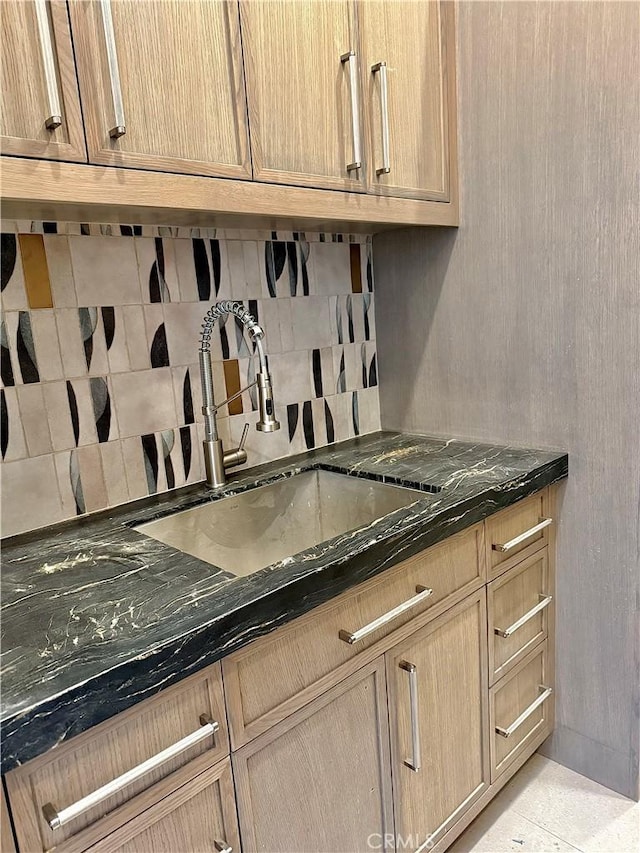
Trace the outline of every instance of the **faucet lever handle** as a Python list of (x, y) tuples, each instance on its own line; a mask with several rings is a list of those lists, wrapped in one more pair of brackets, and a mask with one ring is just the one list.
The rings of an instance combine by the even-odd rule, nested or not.
[(242, 434), (238, 448), (238, 450), (243, 450), (249, 430), (249, 423), (247, 422), (244, 426)]

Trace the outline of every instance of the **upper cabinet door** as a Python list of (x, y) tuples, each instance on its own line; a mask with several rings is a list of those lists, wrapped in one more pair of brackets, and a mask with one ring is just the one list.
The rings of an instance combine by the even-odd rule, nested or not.
[(70, 10), (91, 163), (248, 179), (251, 175), (237, 3), (217, 0), (71, 0)]
[(355, 5), (341, 0), (241, 0), (240, 5), (254, 176), (258, 180), (283, 184), (363, 191), (365, 182), (361, 133), (359, 66), (360, 61), (355, 28)]
[[(359, 0), (357, 9), (362, 47), (363, 75), (367, 121), (367, 138), (370, 148), (369, 191), (385, 195), (445, 201), (450, 199), (450, 141), (455, 142), (455, 27), (453, 3), (428, 0)], [(452, 157), (452, 169), (456, 160)]]
[(79, 99), (66, 4), (57, 0), (53, 2), (25, 0), (0, 2), (2, 98), (0, 116), (1, 154), (73, 161), (86, 161), (86, 154)]

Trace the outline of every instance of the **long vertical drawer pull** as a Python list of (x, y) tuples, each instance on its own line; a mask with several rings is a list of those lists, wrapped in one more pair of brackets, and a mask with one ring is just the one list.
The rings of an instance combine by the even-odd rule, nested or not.
[(47, 823), (52, 830), (58, 829), (115, 794), (124, 788), (192, 746), (209, 737), (219, 730), (219, 723), (202, 714), (200, 718), (201, 728), (195, 731), (128, 771), (82, 798), (68, 807), (58, 811), (52, 803), (47, 803), (41, 808)]
[(114, 115), (114, 124), (108, 131), (111, 138), (116, 139), (126, 134), (126, 128), (118, 61), (111, 5), (111, 0), (100, 0), (106, 47)]
[(503, 638), (508, 638), (520, 628), (533, 618), (536, 614), (544, 610), (550, 604), (553, 599), (552, 595), (546, 596), (539, 594), (539, 603), (534, 606), (515, 622), (507, 628), (503, 629), (496, 627), (494, 629), (495, 634)]
[(503, 544), (492, 543), (492, 549), (501, 552), (507, 552), (538, 533), (553, 523), (553, 518), (540, 518), (539, 523), (511, 540)]
[(543, 685), (539, 685), (539, 689), (543, 691), (513, 723), (508, 728), (504, 728), (496, 726), (495, 730), (498, 735), (505, 738), (509, 737), (533, 714), (536, 709), (550, 697), (553, 692), (553, 688)]
[(63, 119), (61, 107), (56, 69), (56, 64), (50, 24), (47, 8), (46, 0), (35, 0), (35, 8), (47, 91), (48, 103), (48, 114), (45, 120), (45, 125), (48, 130), (54, 130), (61, 126)]
[(382, 166), (376, 169), (376, 175), (388, 174), (391, 170), (390, 159), (390, 139), (389, 122), (388, 99), (387, 64), (385, 60), (372, 65), (371, 70), (373, 74), (380, 73), (380, 92), (381, 114), (382, 150)]
[(406, 671), (409, 676), (410, 703), (412, 741), (412, 756), (411, 760), (405, 760), (404, 764), (415, 772), (419, 771), (421, 766), (420, 747), (419, 719), (417, 669), (415, 664), (403, 660), (399, 663), (400, 668)]
[(352, 125), (353, 147), (353, 161), (347, 164), (346, 168), (348, 172), (358, 170), (362, 167), (361, 146), (358, 89), (358, 74), (356, 54), (352, 49), (341, 56), (341, 64), (348, 62), (349, 66), (350, 82), (350, 90)]
[(343, 629), (339, 631), (339, 639), (351, 645), (365, 638), (379, 628), (385, 625), (405, 612), (426, 599), (433, 594), (433, 589), (428, 588), (418, 584), (415, 589), (417, 594), (356, 631), (350, 632)]

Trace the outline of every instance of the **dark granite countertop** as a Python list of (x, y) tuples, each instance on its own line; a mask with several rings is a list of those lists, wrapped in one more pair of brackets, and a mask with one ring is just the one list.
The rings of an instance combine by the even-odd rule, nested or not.
[[(9, 540), (3, 546), (2, 592), (1, 717), (3, 773), (208, 665), (340, 593), (568, 474), (567, 454), (381, 432), (237, 473), (223, 490), (214, 494), (197, 485)], [(420, 489), (415, 502), (356, 532), (350, 532), (240, 579), (132, 530), (130, 526), (313, 468), (331, 470)]]

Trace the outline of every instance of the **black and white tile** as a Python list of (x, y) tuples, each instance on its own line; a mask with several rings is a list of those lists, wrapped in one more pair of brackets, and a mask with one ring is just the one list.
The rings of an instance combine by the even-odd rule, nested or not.
[[(254, 431), (258, 398), (254, 387), (243, 393), (236, 403), (219, 411), (220, 433), (228, 444), (238, 441), (246, 420), (253, 426), (247, 444), (250, 464), (258, 464), (379, 428), (379, 408), (366, 403), (361, 394), (378, 395), (370, 239), (361, 235), (108, 224), (110, 223), (2, 222), (2, 317), (0, 321), (0, 350), (2, 365), (2, 452), (4, 462), (18, 465), (40, 456), (49, 456), (59, 480), (59, 499), (52, 499), (56, 520), (195, 481), (203, 475), (199, 431), (203, 417), (197, 352), (203, 314), (216, 299), (239, 299), (263, 326), (282, 431), (267, 436)], [(255, 347), (235, 318), (223, 318), (215, 327), (211, 343), (215, 397), (220, 400), (256, 379)], [(39, 243), (49, 281), (24, 280), (20, 235), (41, 235)], [(17, 529), (5, 522), (4, 535), (37, 526), (42, 515), (32, 514), (26, 499)], [(48, 308), (31, 307), (29, 294), (50, 293)]]

